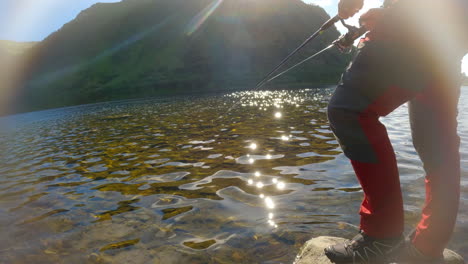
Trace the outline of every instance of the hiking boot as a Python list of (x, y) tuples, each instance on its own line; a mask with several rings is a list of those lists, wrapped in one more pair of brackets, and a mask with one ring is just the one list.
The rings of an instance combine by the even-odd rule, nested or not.
[(362, 231), (351, 240), (344, 243), (339, 244), (327, 247), (324, 251), (326, 256), (329, 258), (331, 262), (339, 264), (350, 263), (354, 264), (361, 263), (370, 263), (375, 264), (388, 262), (391, 252), (393, 252), (404, 245), (404, 240), (403, 236), (387, 239), (379, 239), (373, 238), (367, 235)]
[(411, 242), (415, 234), (414, 230), (407, 238), (403, 246), (395, 250), (392, 254), (391, 261), (396, 263), (407, 264), (445, 264), (444, 258), (443, 256), (437, 257), (430, 257), (425, 255), (418, 250)]

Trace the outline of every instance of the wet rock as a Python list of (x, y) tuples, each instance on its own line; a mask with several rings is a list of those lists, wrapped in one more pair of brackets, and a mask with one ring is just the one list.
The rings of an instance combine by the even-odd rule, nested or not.
[(163, 209), (162, 211), (164, 214), (162, 219), (165, 220), (173, 217), (178, 215), (189, 211), (193, 209), (193, 206), (186, 206), (188, 207), (175, 208), (171, 208)]
[(216, 240), (210, 239), (212, 240), (200, 241), (202, 242), (192, 241), (187, 241), (183, 243), (186, 246), (193, 249), (200, 250), (206, 249), (215, 244), (216, 242)]
[(120, 242), (109, 244), (100, 249), (101, 252), (104, 251), (108, 250), (124, 248), (132, 246), (136, 244), (141, 240), (139, 239), (134, 239), (132, 240), (122, 241)]
[[(113, 263), (118, 264), (123, 263), (121, 264), (128, 263), (165, 263), (158, 261), (157, 255), (153, 252), (145, 248), (135, 248), (132, 250), (118, 250), (110, 253), (102, 254), (102, 263), (109, 263), (109, 264)], [(176, 263), (174, 262), (165, 262), (168, 263)]]
[(101, 256), (96, 253), (93, 253), (89, 255), (87, 261), (89, 262), (87, 263), (97, 264), (104, 263), (104, 262)]
[[(294, 264), (332, 264), (324, 254), (324, 248), (329, 245), (339, 243), (345, 241), (345, 239), (335, 237), (321, 236), (307, 241), (296, 258)], [(445, 263), (448, 264), (463, 264), (465, 263), (462, 257), (456, 253), (452, 251), (446, 249), (444, 253)], [(406, 264), (404, 263), (398, 263), (401, 264)]]
[(132, 115), (123, 114), (121, 115), (113, 115), (107, 116), (103, 118), (99, 119), (103, 121), (108, 121), (121, 120), (126, 119), (132, 117)]

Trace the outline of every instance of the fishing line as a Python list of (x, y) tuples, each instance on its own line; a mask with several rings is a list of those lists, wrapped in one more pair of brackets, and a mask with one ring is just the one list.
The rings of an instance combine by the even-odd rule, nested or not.
[[(306, 62), (312, 59), (326, 51), (334, 47), (335, 47), (335, 43), (334, 43), (307, 58), (284, 71), (278, 74), (271, 78), (264, 81), (258, 85), (253, 89), (250, 91), (255, 91), (259, 89), (264, 85), (269, 82), (273, 80), (290, 71)], [(239, 101), (235, 103), (225, 112), (227, 114), (226, 115), (230, 113), (234, 107), (235, 107), (241, 102)], [(224, 115), (222, 115), (217, 118), (220, 119), (224, 117)]]
[[(314, 58), (324, 52), (334, 47), (336, 45), (332, 44), (327, 47), (316, 53), (307, 58), (291, 67), (280, 73), (271, 78), (264, 82), (264, 84), (268, 83), (268, 82), (272, 81), (277, 78), (290, 71), (308, 61), (313, 58)], [(260, 85), (259, 89), (261, 87)]]
[(337, 22), (340, 21), (340, 18), (337, 14), (336, 16), (330, 19), (326, 22), (314, 33), (308, 38), (298, 47), (284, 59), (272, 70), (256, 85), (256, 87), (263, 86), (264, 82), (277, 70), (282, 66), (294, 55), (306, 45), (315, 38), (323, 33)]
[[(328, 50), (333, 47), (337, 47), (341, 52), (346, 53), (350, 53), (352, 45), (355, 40), (367, 32), (367, 29), (364, 27), (358, 28), (348, 25), (341, 19), (342, 24), (348, 29), (348, 33), (347, 33), (336, 40), (332, 42), (332, 44), (323, 49), (302, 61), (296, 64), (282, 72), (272, 77), (271, 76), (282, 66), (295, 54), (307, 44), (333, 25), (340, 20), (340, 16), (335, 16), (323, 24), (318, 31), (313, 34), (307, 39), (297, 48), (284, 59), (257, 84), (255, 88), (250, 91), (255, 91), (257, 90), (267, 83), (275, 79), (297, 67)], [(231, 106), (225, 113), (225, 115), (231, 112), (233, 108), (237, 106), (240, 102), (240, 100)], [(224, 117), (224, 115), (220, 115), (216, 120)]]

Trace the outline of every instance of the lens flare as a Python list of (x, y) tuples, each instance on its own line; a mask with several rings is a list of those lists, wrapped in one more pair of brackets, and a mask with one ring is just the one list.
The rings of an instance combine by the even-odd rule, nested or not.
[(189, 23), (187, 26), (186, 35), (190, 36), (191, 35), (195, 32), (202, 26), (218, 7), (222, 4), (224, 0), (216, 0), (210, 4), (193, 18)]

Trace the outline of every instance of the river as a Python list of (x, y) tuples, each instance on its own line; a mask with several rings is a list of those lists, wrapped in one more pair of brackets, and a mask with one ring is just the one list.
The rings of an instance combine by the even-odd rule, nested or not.
[[(326, 235), (352, 237), (359, 220), (357, 212), (362, 198), (362, 192), (348, 161), (343, 155), (327, 123), (326, 108), (332, 89), (304, 89), (299, 90), (238, 92), (226, 94), (112, 102), (49, 110), (0, 118), (0, 263), (291, 263), (303, 243), (312, 237)], [(406, 230), (410, 230), (418, 220), (424, 197), (424, 171), (412, 145), (406, 104), (392, 113), (381, 120), (386, 125), (397, 155), (404, 195)], [(453, 239), (449, 246), (468, 259), (468, 143), (468, 87), (463, 87), (459, 110), (459, 131), (462, 141), (462, 192), (459, 216)]]

